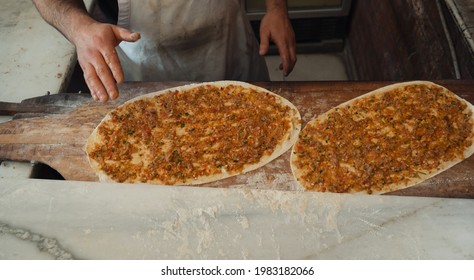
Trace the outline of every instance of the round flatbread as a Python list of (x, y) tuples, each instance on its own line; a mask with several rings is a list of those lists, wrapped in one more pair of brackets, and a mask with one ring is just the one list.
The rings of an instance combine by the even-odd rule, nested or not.
[(137, 182), (167, 185), (191, 185), (211, 182), (257, 169), (289, 150), (296, 140), (301, 127), (301, 117), (296, 107), (287, 100), (265, 89), (247, 83), (231, 81), (220, 81), (181, 86), (141, 96), (127, 102), (107, 114), (88, 139), (85, 149), (91, 166), (101, 181), (126, 182)]
[(372, 194), (383, 193), (410, 187), (438, 174), (474, 154), (474, 106), (443, 87), (433, 83), (424, 81), (414, 81), (386, 86), (346, 102), (316, 117), (305, 126), (293, 148), (291, 158), (292, 171), (302, 189), (325, 192), (354, 193), (360, 192)]

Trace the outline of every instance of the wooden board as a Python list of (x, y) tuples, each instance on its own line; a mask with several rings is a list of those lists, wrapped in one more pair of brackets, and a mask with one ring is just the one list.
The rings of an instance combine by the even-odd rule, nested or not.
[[(180, 82), (153, 82), (149, 83), (135, 82), (122, 84), (120, 88), (121, 95), (118, 100), (104, 104), (92, 101), (88, 101), (70, 112), (48, 116), (15, 120), (0, 124), (0, 159), (6, 159), (20, 161), (36, 161), (44, 163), (55, 169), (67, 180), (92, 181), (98, 180), (97, 176), (91, 170), (83, 150), (86, 140), (93, 130), (107, 113), (115, 107), (136, 96), (163, 89), (184, 84)], [(346, 101), (380, 87), (390, 84), (390, 82), (270, 82), (256, 84), (266, 88), (288, 99), (299, 109), (303, 120), (303, 126), (315, 116), (324, 112)], [(474, 198), (474, 156), (433, 178), (413, 187), (392, 193), (396, 195)], [(289, 151), (264, 167), (246, 174), (203, 185), (209, 187), (253, 188), (262, 189), (295, 190), (296, 184), (291, 173), (289, 159)], [(470, 102), (474, 103), (473, 81), (469, 80), (435, 81), (451, 90)]]

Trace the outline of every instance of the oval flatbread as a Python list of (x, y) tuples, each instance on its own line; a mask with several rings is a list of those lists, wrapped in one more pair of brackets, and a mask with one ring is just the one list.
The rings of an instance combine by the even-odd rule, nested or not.
[(265, 89), (241, 82), (227, 81), (220, 81), (182, 86), (148, 94), (131, 100), (111, 111), (101, 122), (88, 139), (85, 149), (91, 166), (101, 181), (126, 182), (137, 182), (167, 185), (192, 185), (215, 181), (259, 168), (289, 150), (296, 140), (301, 126), (300, 114), (294, 105), (285, 99)]
[(305, 126), (293, 148), (291, 158), (292, 171), (300, 186), (306, 190), (325, 192), (352, 193), (362, 192), (372, 194), (388, 192), (413, 186), (447, 169), (469, 157), (474, 153), (474, 106), (445, 88), (431, 82), (415, 81), (395, 84), (381, 88), (344, 103), (316, 117)]

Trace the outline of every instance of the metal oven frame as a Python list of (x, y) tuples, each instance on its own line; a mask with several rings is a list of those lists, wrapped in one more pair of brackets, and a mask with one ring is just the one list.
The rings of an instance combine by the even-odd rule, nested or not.
[[(348, 16), (350, 11), (352, 0), (341, 0), (342, 2), (339, 7), (315, 8), (311, 8), (292, 10), (289, 11), (289, 15), (291, 19), (314, 18), (340, 17)], [(250, 21), (259, 20), (265, 15), (265, 11), (252, 12), (248, 12), (246, 5), (246, 0), (241, 0), (241, 2), (246, 11), (248, 17)]]

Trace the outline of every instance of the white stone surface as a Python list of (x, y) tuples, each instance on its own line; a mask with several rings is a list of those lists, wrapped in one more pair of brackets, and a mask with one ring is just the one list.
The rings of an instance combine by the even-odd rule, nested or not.
[(297, 58), (298, 60), (292, 72), (287, 77), (283, 77), (283, 72), (278, 68), (281, 63), (281, 59), (278, 55), (267, 56), (265, 57), (271, 81), (341, 81), (348, 80), (348, 77), (344, 60), (341, 54), (334, 54), (328, 53), (326, 54), (298, 54)]
[(4, 162), (0, 162), (0, 179), (13, 178), (28, 178), (31, 176), (32, 168), (33, 164), (24, 162), (25, 163), (21, 163), (9, 161), (2, 161)]
[(0, 258), (28, 259), (37, 258), (114, 259), (474, 259), (474, 200), (385, 196), (349, 195), (275, 191), (224, 189), (211, 189), (195, 187), (162, 187), (158, 186), (54, 181), (25, 179), (25, 180), (0, 180)]
[(43, 20), (30, 0), (21, 0), (15, 1), (1, 0), (0, 11), (0, 33), (2, 37), (0, 44), (0, 101), (18, 102), (26, 98), (47, 94), (47, 92), (56, 93), (64, 89), (67, 76), (70, 72), (75, 61), (75, 54), (74, 47), (57, 31)]

